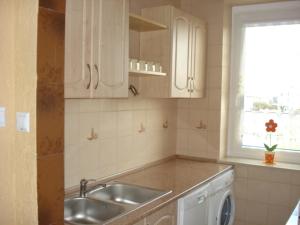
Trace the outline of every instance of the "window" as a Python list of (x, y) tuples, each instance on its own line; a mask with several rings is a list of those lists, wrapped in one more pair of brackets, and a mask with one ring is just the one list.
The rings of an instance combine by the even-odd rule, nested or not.
[(231, 73), (228, 147), (229, 155), (233, 156), (253, 158), (261, 158), (264, 150), (264, 143), (269, 143), (268, 136), (265, 130), (265, 124), (269, 119), (273, 119), (279, 124), (276, 133), (272, 134), (273, 143), (278, 145), (278, 159), (284, 161), (300, 163), (300, 2), (294, 1), (290, 2), (263, 4), (257, 5), (233, 7), (232, 18), (232, 56)]

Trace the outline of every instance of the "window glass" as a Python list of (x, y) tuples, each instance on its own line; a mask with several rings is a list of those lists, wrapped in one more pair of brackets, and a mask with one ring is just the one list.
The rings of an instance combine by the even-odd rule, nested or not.
[(278, 128), (272, 137), (272, 143), (278, 143), (278, 150), (283, 150), (300, 151), (300, 40), (300, 24), (295, 23), (287, 24), (277, 23), (279, 24), (263, 25), (256, 24), (255, 26), (245, 25), (244, 35), (242, 61), (240, 75), (243, 80), (243, 116), (241, 120), (242, 147), (247, 148), (259, 148), (264, 149), (263, 144), (268, 142), (269, 137), (265, 129), (265, 122), (271, 119), (275, 120), (278, 124)]

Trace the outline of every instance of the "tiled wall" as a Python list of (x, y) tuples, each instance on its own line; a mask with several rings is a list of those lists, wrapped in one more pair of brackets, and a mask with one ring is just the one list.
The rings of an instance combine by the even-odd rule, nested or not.
[[(131, 169), (175, 154), (176, 118), (176, 100), (133, 99), (100, 99), (86, 100), (66, 100), (65, 126), (65, 188), (78, 185), (81, 178), (101, 178)], [(97, 134), (98, 138), (94, 140), (87, 139), (91, 134), (91, 128)], [(163, 128), (163, 123), (168, 120), (168, 128)], [(140, 133), (141, 124), (143, 124), (145, 131)]]
[(241, 165), (235, 167), (236, 177), (235, 183), (236, 209), (236, 218), (235, 225), (282, 225), (286, 223), (290, 214), (295, 207), (300, 197), (300, 171), (296, 171), (273, 168), (266, 168), (254, 166), (245, 166)]
[[(202, 19), (207, 22), (207, 51), (206, 74), (206, 93), (204, 98), (191, 100), (184, 99), (178, 100), (178, 115), (177, 146), (177, 154), (187, 155), (208, 158), (216, 159), (219, 157), (220, 139), (221, 96), (221, 86), (223, 65), (222, 58), (222, 49), (223, 45), (222, 38), (223, 5), (222, 1), (216, 1), (204, 0), (200, 1), (194, 0), (182, 0), (181, 5), (182, 9)], [(197, 128), (200, 124), (202, 120), (202, 129)]]
[[(180, 155), (185, 155), (206, 158), (217, 159), (219, 152), (219, 139), (218, 141), (219, 133), (219, 110), (214, 110), (216, 109), (209, 110), (209, 98), (207, 97), (203, 99), (182, 100), (178, 100), (177, 123), (177, 149), (176, 153)], [(200, 124), (202, 121), (202, 129)]]

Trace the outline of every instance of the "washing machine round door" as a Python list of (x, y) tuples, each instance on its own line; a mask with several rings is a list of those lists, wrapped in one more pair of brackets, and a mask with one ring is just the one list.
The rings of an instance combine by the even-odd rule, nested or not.
[(217, 220), (217, 225), (232, 225), (234, 220), (235, 212), (235, 204), (233, 194), (231, 190), (229, 190), (225, 192), (221, 200), (218, 211)]

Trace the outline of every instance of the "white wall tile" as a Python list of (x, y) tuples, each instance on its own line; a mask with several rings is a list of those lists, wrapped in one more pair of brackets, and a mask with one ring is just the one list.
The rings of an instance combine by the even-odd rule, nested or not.
[(187, 99), (179, 99), (177, 103), (178, 110), (179, 109), (189, 109), (190, 107), (191, 100)]
[[(247, 204), (247, 211), (250, 206), (256, 205), (262, 209), (264, 215), (267, 206), (267, 220), (265, 223), (265, 217), (254, 211), (250, 209), (251, 212), (245, 217), (242, 209), (236, 211), (237, 215), (236, 216), (238, 222), (249, 224), (262, 224), (273, 225), (285, 224), (288, 216), (290, 214), (300, 198), (300, 186), (293, 185), (292, 174), (294, 174), (294, 178), (298, 176), (297, 172), (284, 169), (259, 167), (248, 165), (247, 166), (239, 165), (235, 167), (235, 175), (234, 189), (237, 202), (238, 205)], [(253, 213), (253, 215), (257, 214), (261, 219), (253, 219), (249, 214)]]
[(117, 117), (118, 136), (127, 136), (132, 135), (133, 127), (133, 115), (132, 111), (119, 111), (120, 112), (117, 112), (118, 119)]
[(200, 109), (207, 110), (208, 108), (208, 93), (206, 92), (208, 92), (206, 89), (204, 98), (195, 99), (191, 99), (190, 102), (190, 108), (195, 109)]
[(78, 100), (72, 99), (66, 99), (65, 102), (65, 112), (68, 113), (76, 113), (80, 111), (79, 108)]
[(247, 192), (247, 199), (251, 201), (254, 201), (264, 203), (268, 203), (269, 201), (269, 192), (271, 192), (272, 188), (273, 188), (271, 183), (263, 181), (255, 180), (248, 180), (247, 183), (247, 189), (243, 191), (246, 192)]
[(186, 109), (179, 109), (177, 112), (177, 128), (180, 129), (185, 129), (189, 128), (190, 114), (190, 110)]
[(208, 109), (211, 110), (216, 110), (220, 111), (221, 107), (221, 89), (219, 88), (210, 88), (212, 89), (208, 89)]
[(300, 199), (300, 186), (295, 185), (291, 185), (290, 191), (291, 189), (290, 198), (290, 207), (293, 208), (294, 208)]
[(300, 171), (294, 171), (292, 172), (291, 173), (291, 183), (295, 185), (299, 185), (300, 187)]
[(117, 161), (123, 163), (118, 164), (118, 170), (120, 171), (124, 170), (129, 169), (132, 167), (133, 167), (133, 163), (135, 160), (136, 155), (135, 155), (132, 141), (132, 136), (127, 136), (123, 137), (119, 137), (117, 143)]
[(292, 172), (290, 170), (280, 169), (275, 168), (270, 170), (270, 181), (273, 182), (283, 183), (290, 184), (292, 179)]
[[(81, 144), (89, 143), (88, 138), (91, 137), (91, 130), (94, 129), (94, 132), (98, 134), (99, 137), (101, 133), (100, 128), (100, 116), (99, 118), (100, 113), (99, 112), (97, 113), (80, 113), (79, 116), (79, 125), (78, 127), (78, 122), (75, 122), (75, 117), (74, 120), (72, 123), (74, 125), (74, 129), (71, 129), (70, 132), (72, 135), (72, 132), (76, 132), (77, 135), (77, 133), (75, 126), (79, 131)], [(74, 142), (76, 141), (75, 139)]]
[(281, 225), (286, 224), (287, 221), (291, 213), (291, 212), (290, 208), (284, 207), (285, 206), (280, 206), (270, 205), (268, 209), (268, 225)]
[(116, 111), (117, 111), (118, 107), (118, 99), (103, 99), (99, 100), (100, 107), (99, 105), (101, 111), (109, 112)]
[(243, 178), (235, 178), (234, 187), (235, 195), (237, 199), (242, 199), (246, 200), (247, 198), (247, 179)]
[(95, 99), (82, 99), (84, 100), (79, 100), (79, 109), (81, 113), (87, 112), (88, 114), (88, 112), (92, 113), (96, 112), (100, 112), (101, 110), (100, 104), (99, 104), (101, 100)]
[(187, 129), (178, 129), (177, 132), (177, 139), (176, 137), (177, 145), (177, 154), (182, 155), (184, 155), (188, 150), (188, 140), (189, 130)]
[(218, 131), (219, 133), (220, 129), (220, 111), (216, 110), (212, 110), (208, 111), (208, 118), (207, 129), (210, 131)]
[[(235, 210), (235, 218), (236, 222), (237, 220), (241, 221), (245, 220), (247, 208), (248, 208), (247, 204), (247, 200), (241, 199), (236, 199), (235, 204), (236, 207), (235, 208), (236, 212)], [(235, 221), (235, 225), (237, 224)]]
[(265, 181), (269, 181), (270, 177), (270, 170), (267, 168), (255, 166), (249, 166), (248, 169), (248, 179), (252, 179)]
[(192, 109), (190, 110), (189, 123), (188, 121), (189, 128), (194, 129), (198, 129), (197, 127), (201, 126), (200, 125), (201, 120), (202, 122), (202, 124), (206, 126), (207, 126), (208, 122), (208, 117), (207, 113), (209, 113), (205, 110), (196, 109)]
[[(157, 100), (152, 99), (84, 99), (82, 100), (66, 100), (65, 123), (65, 186), (67, 188), (79, 184), (80, 179), (84, 177), (89, 178), (101, 178), (115, 174), (129, 169), (138, 166), (175, 154), (176, 146), (176, 140), (175, 132), (170, 129), (176, 129), (177, 125), (176, 100), (164, 99)], [(96, 140), (91, 141), (87, 139), (91, 134), (92, 127), (98, 136)], [(145, 132), (139, 133), (138, 131), (142, 122), (145, 128)], [(162, 126), (165, 120), (169, 121), (169, 128), (165, 129)]]
[[(107, 112), (102, 112), (98, 115), (100, 115), (100, 120), (98, 123), (99, 129), (100, 127), (99, 138), (101, 139), (108, 138), (117, 137), (117, 112), (109, 112), (105, 111)], [(96, 119), (95, 122), (97, 122)]]
[(191, 156), (205, 157), (207, 153), (207, 132), (204, 131), (192, 130), (189, 133), (188, 138), (189, 152)]
[(246, 216), (246, 221), (251, 224), (251, 223), (257, 225), (263, 225), (267, 224), (268, 210), (268, 205), (266, 204), (256, 202), (252, 201), (248, 201), (247, 205)]
[(235, 177), (238, 178), (247, 178), (247, 166), (241, 165), (235, 165), (234, 169), (235, 173)]
[(121, 99), (117, 100), (118, 107), (118, 111), (131, 111), (132, 109), (132, 100), (130, 99)]
[(67, 120), (69, 124), (66, 126), (69, 126), (65, 128), (65, 134), (66, 132), (68, 137), (69, 135), (69, 144), (72, 145), (79, 145), (80, 141), (80, 115), (79, 113), (75, 113), (73, 114), (69, 114), (69, 115)]
[(270, 196), (269, 203), (284, 206), (289, 206), (290, 194), (291, 190), (291, 186), (288, 184), (274, 183), (270, 183), (272, 188), (270, 190)]
[(207, 83), (207, 88), (211, 89), (212, 88), (220, 89), (222, 84), (222, 67), (210, 67), (208, 68), (207, 69)]
[(223, 46), (221, 45), (208, 45), (207, 62), (207, 66), (209, 67), (218, 66), (222, 66), (222, 50)]

